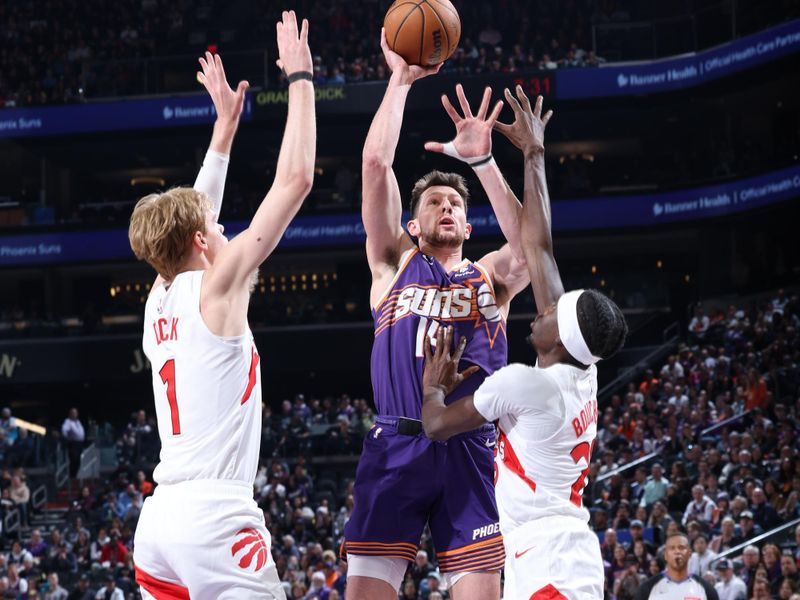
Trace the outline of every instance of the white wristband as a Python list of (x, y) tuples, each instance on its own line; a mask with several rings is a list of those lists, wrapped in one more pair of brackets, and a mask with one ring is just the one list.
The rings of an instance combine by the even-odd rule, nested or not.
[(495, 162), (491, 153), (474, 157), (465, 157), (460, 154), (455, 147), (452, 141), (444, 144), (442, 150), (445, 155), (450, 156), (468, 164), (470, 166), (475, 169), (490, 165)]

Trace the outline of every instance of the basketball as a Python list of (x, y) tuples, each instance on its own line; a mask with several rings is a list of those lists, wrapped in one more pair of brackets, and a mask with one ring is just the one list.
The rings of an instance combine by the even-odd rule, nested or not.
[(455, 8), (449, 0), (396, 0), (387, 11), (384, 22), (387, 43), (392, 50), (404, 58), (408, 64), (423, 66), (435, 66), (450, 57), (457, 47), (461, 33), (461, 21)]

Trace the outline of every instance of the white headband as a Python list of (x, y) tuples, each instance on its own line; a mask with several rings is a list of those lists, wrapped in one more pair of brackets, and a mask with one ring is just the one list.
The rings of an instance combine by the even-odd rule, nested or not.
[(577, 302), (584, 290), (580, 289), (571, 291), (564, 294), (559, 298), (557, 306), (557, 318), (559, 334), (562, 343), (571, 356), (583, 365), (593, 365), (602, 359), (592, 354), (580, 330), (577, 312)]

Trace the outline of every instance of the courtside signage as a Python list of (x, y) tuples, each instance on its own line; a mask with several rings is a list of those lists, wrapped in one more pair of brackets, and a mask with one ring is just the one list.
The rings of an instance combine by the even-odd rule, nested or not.
[(574, 99), (609, 96), (637, 95), (675, 90), (697, 85), (780, 58), (800, 50), (800, 20), (795, 20), (722, 45), (712, 49), (679, 57), (647, 62), (624, 64), (616, 63), (594, 69), (564, 69), (556, 71), (557, 99)]
[[(584, 231), (601, 229), (648, 226), (722, 216), (765, 206), (800, 196), (800, 165), (755, 177), (706, 187), (644, 195), (602, 197), (557, 201), (552, 204), (554, 231)], [(0, 236), (0, 266), (127, 260), (133, 260), (126, 229)], [(359, 214), (299, 217), (287, 229), (279, 245), (284, 248), (304, 248), (363, 244), (366, 236)], [(499, 225), (489, 206), (481, 205), (470, 209), (469, 220), (473, 227), (473, 236), (501, 235)], [(226, 235), (234, 236), (249, 225), (246, 221), (226, 222)]]
[[(90, 103), (51, 107), (8, 109), (0, 110), (0, 138), (7, 138), (71, 134), (118, 130), (172, 127), (188, 125), (211, 124), (216, 118), (216, 112), (209, 95), (191, 95)], [(252, 96), (248, 94), (242, 116), (242, 120), (249, 121), (252, 117)]]

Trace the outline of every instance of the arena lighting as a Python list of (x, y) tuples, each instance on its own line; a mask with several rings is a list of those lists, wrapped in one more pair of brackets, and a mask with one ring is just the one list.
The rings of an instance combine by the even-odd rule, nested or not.
[(130, 183), (131, 186), (134, 187), (138, 185), (146, 185), (144, 184), (154, 185), (162, 187), (166, 185), (166, 181), (164, 178), (153, 176), (139, 176), (131, 178)]
[(46, 428), (40, 425), (29, 422), (24, 420), (14, 416), (16, 426), (26, 430), (32, 433), (35, 433), (44, 436), (47, 432)]

